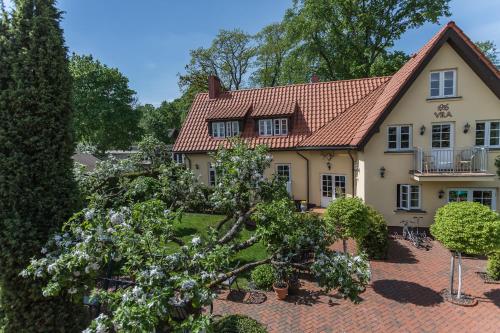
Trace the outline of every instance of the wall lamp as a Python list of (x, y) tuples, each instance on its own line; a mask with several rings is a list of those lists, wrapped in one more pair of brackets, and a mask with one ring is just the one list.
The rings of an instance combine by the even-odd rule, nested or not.
[(195, 168), (198, 170), (199, 169), (199, 165), (197, 164), (195, 164)]
[(443, 198), (445, 194), (444, 190), (441, 189), (438, 193), (438, 196), (441, 200)]
[(385, 177), (386, 170), (384, 166), (382, 166), (379, 171), (380, 171), (380, 177), (383, 178)]
[(330, 169), (331, 171), (331, 163), (329, 160), (326, 164), (326, 165), (329, 171)]
[(422, 125), (420, 128), (420, 135), (424, 135), (426, 129), (425, 125)]
[(469, 132), (471, 125), (467, 122), (464, 126), (463, 133), (466, 134)]

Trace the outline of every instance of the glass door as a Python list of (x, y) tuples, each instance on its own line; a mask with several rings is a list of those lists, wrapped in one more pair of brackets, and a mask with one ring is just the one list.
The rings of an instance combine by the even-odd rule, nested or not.
[(439, 171), (453, 170), (454, 156), (454, 129), (452, 123), (439, 123), (432, 125), (432, 132), (431, 145), (432, 149), (431, 152), (433, 168)]
[(327, 207), (329, 203), (333, 200), (334, 192), (334, 176), (331, 174), (322, 174), (321, 177), (321, 207)]

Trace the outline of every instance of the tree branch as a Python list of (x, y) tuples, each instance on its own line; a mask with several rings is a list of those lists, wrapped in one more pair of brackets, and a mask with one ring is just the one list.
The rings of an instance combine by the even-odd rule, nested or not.
[(256, 207), (254, 207), (250, 209), (245, 213), (241, 214), (231, 228), (223, 237), (219, 239), (217, 243), (222, 245), (227, 243), (233, 239), (241, 226), (249, 217), (254, 211)]
[(217, 224), (216, 229), (218, 232), (222, 227), (222, 226), (232, 218), (233, 217), (229, 215), (227, 216)]
[(272, 260), (269, 258), (250, 263), (248, 263), (234, 270), (221, 275), (220, 277), (213, 281), (208, 285), (208, 288), (212, 288), (220, 284), (233, 276), (234, 276), (246, 271), (263, 264), (269, 263)]
[(258, 237), (255, 235), (243, 242), (238, 244), (235, 244), (232, 248), (233, 251), (239, 251), (247, 248), (253, 245), (259, 241)]

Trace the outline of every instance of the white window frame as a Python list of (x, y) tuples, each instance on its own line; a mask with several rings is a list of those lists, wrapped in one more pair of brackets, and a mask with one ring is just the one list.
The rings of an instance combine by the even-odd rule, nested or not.
[(279, 172), (279, 168), (282, 167), (287, 167), (288, 169), (288, 182), (291, 182), (292, 178), (291, 169), (291, 164), (287, 163), (278, 163), (280, 164), (276, 164), (275, 170), (276, 168), (276, 174), (277, 176), (281, 176)]
[[(397, 208), (401, 210), (408, 210), (406, 211), (415, 210), (420, 210), (422, 205), (421, 203), (422, 201), (422, 192), (421, 187), (420, 185), (408, 184), (398, 184), (399, 190), (399, 205)], [(411, 203), (411, 195), (413, 192), (413, 188), (418, 188), (418, 205), (414, 207)], [(405, 189), (406, 190), (406, 194), (407, 196), (406, 200), (404, 200), (404, 195), (405, 195), (403, 190)], [(405, 205), (404, 206), (403, 201), (407, 201)]]
[[(486, 121), (478, 121), (476, 122), (475, 135), (475, 145), (479, 147), (483, 147), (500, 148), (500, 139), (498, 145), (492, 145), (490, 144), (491, 136), (491, 123), (500, 123), (500, 120), (490, 120)], [(480, 124), (484, 124), (484, 144), (482, 145), (478, 145), (477, 142), (477, 125)]]
[(217, 177), (214, 163), (209, 162), (208, 165), (208, 185), (214, 187), (212, 186), (216, 186)]
[[(455, 69), (445, 69), (447, 70), (432, 71), (430, 72), (429, 77), (429, 99), (435, 99), (452, 97), (456, 97), (457, 95), (457, 70)], [(445, 94), (444, 91), (444, 84), (445, 78), (444, 80), (445, 75), (448, 71), (453, 73), (453, 89), (452, 94)], [(439, 94), (433, 96), (431, 92), (431, 88), (432, 76), (434, 74), (438, 74), (439, 76), (439, 80), (437, 81), (439, 84)]]
[(497, 189), (495, 188), (487, 188), (489, 187), (482, 188), (478, 187), (480, 188), (449, 188), (447, 191), (447, 201), (450, 202), (450, 192), (453, 191), (467, 191), (467, 201), (472, 202), (473, 200), (473, 192), (476, 191), (488, 191), (492, 192), (492, 205), (490, 208), (495, 211), (496, 211), (497, 194)]
[(259, 119), (258, 123), (259, 129), (259, 136), (285, 136), (289, 134), (288, 127), (288, 118), (267, 118), (265, 119)]
[[(391, 125), (387, 127), (387, 150), (390, 151), (408, 151), (413, 149), (412, 146), (412, 142), (413, 130), (412, 125)], [(409, 144), (408, 148), (401, 148), (401, 128), (403, 128), (404, 127), (408, 127), (409, 131)], [(391, 128), (396, 128), (396, 148), (390, 148), (389, 143), (389, 135)]]
[(225, 138), (226, 136), (226, 126), (225, 122), (212, 122), (212, 137), (215, 138)]
[(259, 136), (272, 136), (273, 134), (273, 120), (271, 119), (260, 119), (258, 123), (259, 125)]
[[(333, 189), (334, 199), (339, 198), (342, 196), (346, 197), (347, 185), (347, 179), (346, 175), (336, 174), (334, 174), (333, 177)], [(338, 186), (336, 186), (339, 181), (340, 183), (340, 178), (343, 178), (343, 193), (339, 193), (337, 192)]]
[(286, 118), (278, 118), (273, 120), (273, 125), (274, 135), (277, 136), (284, 136), (288, 135), (288, 119)]
[(179, 153), (172, 153), (172, 157), (173, 161), (177, 163), (178, 164), (185, 164), (185, 154)]

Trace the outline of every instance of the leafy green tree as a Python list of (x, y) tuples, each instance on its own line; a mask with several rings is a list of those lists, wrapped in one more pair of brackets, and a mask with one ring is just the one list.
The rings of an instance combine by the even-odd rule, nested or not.
[(233, 30), (220, 30), (209, 48), (205, 48), (201, 47), (190, 52), (191, 58), (190, 63), (185, 67), (186, 73), (179, 76), (179, 85), (184, 89), (191, 87), (198, 91), (208, 91), (207, 82), (208, 75), (215, 75), (219, 77), (224, 88), (230, 90), (237, 90), (241, 88), (251, 66), (256, 50), (253, 44), (252, 37), (239, 29)]
[(94, 145), (101, 154), (110, 149), (126, 149), (139, 138), (139, 127), (140, 113), (135, 110), (135, 92), (129, 88), (127, 78), (115, 68), (109, 68), (91, 56), (73, 54), (70, 60), (70, 71), (73, 78), (73, 104), (75, 109), (74, 124), (77, 140)]
[(280, 23), (274, 23), (263, 28), (256, 36), (256, 40), (258, 45), (257, 50), (256, 64), (256, 69), (252, 74), (251, 80), (254, 85), (262, 87), (269, 87), (283, 84), (283, 78), (284, 70), (283, 65), (287, 55), (291, 49), (291, 43), (287, 35), (285, 26)]
[(386, 258), (387, 254), (388, 246), (388, 230), (387, 223), (384, 218), (383, 215), (376, 210), (372, 207), (368, 205), (368, 218), (369, 222), (368, 233), (364, 236), (358, 240), (358, 249), (363, 252), (367, 254), (370, 259), (382, 259)]
[(369, 211), (367, 207), (360, 198), (353, 197), (353, 198), (342, 197), (333, 201), (329, 204), (325, 213), (324, 218), (329, 229), (329, 233), (343, 240), (344, 253), (347, 253), (347, 246), (346, 242), (348, 238), (352, 238), (358, 241), (368, 233), (370, 221), (369, 220)]
[(67, 50), (64, 44), (63, 32), (60, 27), (61, 13), (55, 6), (55, 0), (16, 0), (14, 12), (3, 16), (0, 23), (0, 269), (1, 306), (5, 316), (5, 332), (71, 332), (80, 330), (84, 308), (69, 301), (68, 293), (64, 291), (56, 297), (43, 297), (42, 292), (43, 280), (29, 281), (19, 275), (33, 257), (39, 256), (43, 246), (54, 232), (58, 230), (78, 205), (75, 185), (72, 173), (72, 156), (74, 149), (72, 130), (71, 78), (68, 68)]
[(461, 253), (474, 254), (488, 254), (500, 248), (500, 218), (499, 214), (493, 211), (488, 207), (479, 203), (473, 202), (452, 202), (438, 209), (435, 216), (435, 223), (431, 225), (430, 231), (434, 237), (452, 252), (452, 268), (450, 276), (450, 295), (454, 296), (453, 290), (454, 282), (454, 264), (455, 256), (458, 256), (458, 271), (459, 275), (457, 292), (456, 297), (461, 298), (462, 273), (461, 268)]
[(159, 107), (148, 104), (138, 107), (138, 110), (141, 115), (141, 119), (139, 125), (142, 131), (146, 135), (150, 135), (163, 142), (169, 144), (174, 143), (175, 139), (171, 134), (171, 129), (180, 129), (182, 115), (182, 111), (178, 110), (174, 102), (169, 102), (163, 101)]
[(500, 250), (493, 253), (488, 256), (487, 269), (487, 273), (490, 278), (497, 281), (500, 281)]
[[(388, 60), (394, 63), (391, 55), (388, 50), (394, 46), (394, 42), (406, 31), (420, 26), (427, 22), (436, 23), (441, 16), (449, 16), (449, 0), (407, 0), (403, 1), (389, 0), (356, 0), (352, 1), (336, 0), (294, 0), (293, 7), (287, 11), (284, 22), (290, 35), (295, 41), (295, 48), (300, 49), (310, 68), (315, 68), (320, 77), (327, 80), (335, 80), (365, 77), (387, 73), (387, 67), (374, 64)], [(381, 73), (376, 69), (382, 69)]]
[(485, 41), (479, 42), (475, 42), (478, 47), (489, 59), (497, 68), (500, 68), (500, 61), (499, 52), (494, 42), (489, 40)]

